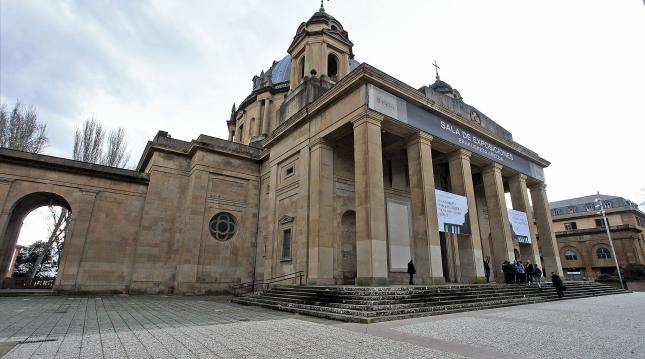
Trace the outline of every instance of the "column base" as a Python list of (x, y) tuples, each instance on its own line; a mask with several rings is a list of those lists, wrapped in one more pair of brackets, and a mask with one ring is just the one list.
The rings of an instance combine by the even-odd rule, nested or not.
[(476, 277), (474, 280), (473, 284), (486, 284), (488, 283), (485, 277)]
[(421, 283), (418, 284), (429, 285), (442, 285), (446, 284), (445, 278), (443, 277), (423, 277)]
[(306, 284), (309, 285), (328, 286), (337, 284), (334, 278), (307, 278)]
[(357, 277), (356, 280), (356, 285), (359, 286), (387, 286), (388, 284), (388, 278), (386, 277)]

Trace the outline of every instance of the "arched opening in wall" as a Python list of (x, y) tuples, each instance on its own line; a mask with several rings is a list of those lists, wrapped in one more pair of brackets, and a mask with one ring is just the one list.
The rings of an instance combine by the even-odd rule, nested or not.
[(356, 249), (356, 215), (355, 211), (349, 210), (344, 212), (341, 218), (341, 267), (343, 275), (342, 280), (342, 284), (355, 284), (355, 280), (357, 272)]
[(327, 70), (327, 75), (331, 78), (335, 80), (337, 80), (338, 76), (338, 62), (337, 57), (333, 54), (329, 54), (327, 60), (328, 67)]
[(299, 61), (298, 64), (298, 69), (299, 79), (301, 82), (304, 78), (305, 74), (305, 56), (302, 56)]
[(71, 216), (71, 207), (67, 201), (57, 194), (46, 192), (37, 192), (25, 196), (18, 200), (10, 212), (7, 227), (0, 240), (0, 280), (3, 288), (36, 289), (47, 289), (52, 288), (59, 271), (62, 257), (64, 242), (70, 228)]

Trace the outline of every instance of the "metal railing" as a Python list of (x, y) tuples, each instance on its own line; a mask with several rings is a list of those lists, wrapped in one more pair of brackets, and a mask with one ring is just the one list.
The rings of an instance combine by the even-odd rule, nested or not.
[(263, 281), (255, 280), (247, 282), (234, 285), (231, 286), (234, 296), (240, 296), (244, 294), (249, 292), (254, 294), (257, 293), (261, 293), (270, 289), (271, 285), (276, 283), (283, 282), (289, 280), (293, 280), (293, 284), (303, 285), (304, 271), (299, 271), (271, 278), (267, 280)]

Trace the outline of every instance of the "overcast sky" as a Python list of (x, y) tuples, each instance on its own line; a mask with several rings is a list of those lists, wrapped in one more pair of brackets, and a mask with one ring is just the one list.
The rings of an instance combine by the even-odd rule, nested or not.
[[(643, 202), (645, 195), (645, 124), (645, 7), (642, 0), (570, 1), (387, 1), (367, 0), (324, 2), (328, 12), (341, 21), (355, 45), (356, 60), (368, 63), (416, 88), (434, 81), (433, 61), (439, 61), (441, 78), (459, 90), (466, 101), (512, 132), (515, 140), (553, 163), (545, 170), (550, 201), (592, 194), (598, 191)], [(50, 141), (45, 153), (58, 156), (71, 157), (73, 129), (88, 117), (94, 117), (110, 128), (126, 128), (133, 165), (137, 162), (146, 143), (161, 129), (178, 139), (192, 140), (202, 133), (227, 138), (226, 122), (233, 102), (240, 103), (251, 91), (253, 76), (284, 56), (299, 24), (309, 18), (320, 6), (317, 0), (264, 1), (256, 0), (218, 1), (64, 1), (0, 0), (0, 98), (11, 108), (16, 100), (36, 107), (41, 120), (47, 122)]]

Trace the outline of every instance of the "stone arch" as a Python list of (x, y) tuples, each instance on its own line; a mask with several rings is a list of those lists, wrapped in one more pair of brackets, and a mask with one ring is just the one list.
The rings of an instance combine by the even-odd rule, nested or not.
[(7, 212), (7, 218), (6, 225), (1, 229), (0, 246), (0, 281), (4, 278), (18, 238), (23, 221), (27, 215), (37, 208), (45, 206), (53, 205), (62, 207), (73, 213), (74, 213), (69, 201), (59, 194), (52, 192), (46, 192), (33, 192), (22, 196), (15, 201)]
[(356, 276), (357, 266), (356, 257), (357, 253), (356, 248), (356, 212), (352, 210), (347, 210), (342, 214), (341, 219), (341, 268), (343, 275), (342, 279), (344, 284), (354, 284)]

